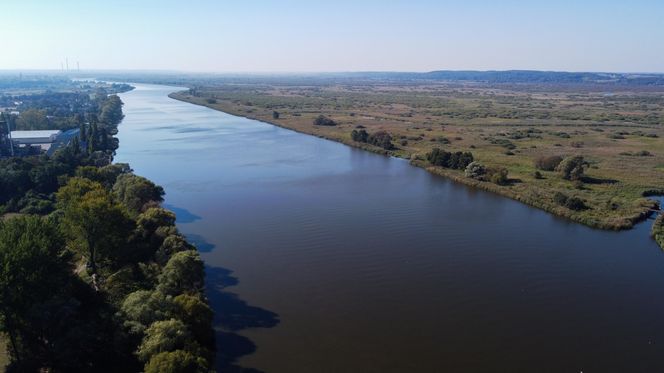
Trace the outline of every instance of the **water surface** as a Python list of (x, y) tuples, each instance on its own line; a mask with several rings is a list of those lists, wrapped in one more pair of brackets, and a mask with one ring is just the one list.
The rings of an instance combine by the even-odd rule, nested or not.
[(167, 206), (177, 212), (179, 228), (199, 246), (208, 267), (208, 294), (217, 314), (219, 371), (251, 369), (267, 372), (439, 372), (443, 371), (570, 372), (664, 372), (664, 256), (648, 235), (649, 223), (621, 233), (592, 230), (504, 198), (460, 185), (408, 165), (405, 161), (361, 151), (340, 144), (170, 99), (166, 96), (177, 87), (138, 85), (136, 90), (121, 95), (126, 116), (119, 128), (120, 148), (115, 161), (129, 162), (137, 172), (164, 186)]

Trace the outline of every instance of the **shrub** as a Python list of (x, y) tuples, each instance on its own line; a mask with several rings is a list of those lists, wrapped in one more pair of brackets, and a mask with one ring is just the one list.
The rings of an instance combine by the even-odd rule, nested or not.
[(568, 197), (564, 194), (560, 192), (556, 192), (553, 198), (554, 202), (558, 204), (559, 205), (564, 206), (566, 203), (568, 199)]
[(584, 202), (580, 198), (576, 197), (571, 197), (570, 199), (569, 197), (565, 205), (568, 209), (579, 211), (580, 210), (586, 209), (586, 206)]
[(427, 160), (433, 165), (454, 169), (465, 170), (468, 165), (474, 160), (472, 153), (468, 152), (454, 152), (456, 153), (447, 152), (438, 148), (434, 148), (431, 152), (427, 154)]
[(587, 208), (583, 200), (577, 197), (569, 197), (561, 192), (557, 192), (554, 196), (554, 200), (557, 204), (567, 208), (571, 210), (579, 211)]
[(279, 119), (280, 117), (280, 113), (276, 111), (273, 111), (272, 116), (273, 119)]
[(533, 175), (535, 179), (543, 179), (543, 177), (540, 171), (535, 171)]
[(498, 185), (507, 185), (509, 180), (508, 177), (508, 171), (506, 168), (502, 167), (500, 168), (492, 168), (487, 170), (488, 179), (493, 183), (497, 184)]
[(562, 160), (556, 167), (556, 171), (560, 172), (562, 177), (567, 180), (580, 180), (584, 175), (585, 169), (588, 165), (588, 161), (587, 163), (582, 156), (569, 156)]
[(317, 126), (335, 126), (338, 124), (333, 120), (323, 115), (320, 115), (314, 120), (313, 124)]
[(368, 136), (367, 142), (373, 145), (381, 147), (387, 150), (391, 150), (395, 148), (391, 141), (392, 139), (391, 135), (384, 131), (379, 131)]
[(168, 352), (161, 352), (151, 357), (144, 370), (147, 373), (205, 373), (209, 372), (205, 359), (197, 356), (187, 351), (179, 350)]
[(535, 168), (546, 171), (553, 171), (560, 163), (564, 159), (561, 157), (556, 155), (554, 156), (544, 156), (538, 157), (535, 161)]
[(365, 143), (367, 142), (369, 136), (367, 132), (363, 129), (362, 129), (358, 131), (354, 129), (351, 133), (351, 137), (353, 141)]
[(475, 161), (473, 161), (466, 167), (465, 172), (465, 176), (471, 178), (478, 180), (483, 180), (485, 176), (487, 171), (485, 166), (479, 162)]
[(155, 321), (146, 331), (143, 340), (137, 352), (138, 359), (147, 363), (153, 356), (163, 352), (167, 352), (186, 349), (193, 349), (194, 343), (193, 338), (187, 327), (182, 321), (173, 319), (162, 321)]

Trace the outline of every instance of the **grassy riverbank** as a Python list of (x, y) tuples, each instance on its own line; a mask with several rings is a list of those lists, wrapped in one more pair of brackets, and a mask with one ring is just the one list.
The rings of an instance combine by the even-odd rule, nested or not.
[[(542, 88), (518, 89), (437, 85), (408, 85), (380, 84), (356, 86), (348, 85), (305, 86), (301, 85), (222, 84), (171, 94), (173, 98), (261, 121), (379, 153), (410, 159), (413, 164), (454, 180), (505, 196), (583, 224), (602, 229), (627, 229), (646, 216), (657, 203), (643, 196), (646, 191), (664, 189), (664, 132), (660, 123), (664, 114), (664, 98), (652, 92), (627, 91), (611, 96), (596, 91), (568, 92), (563, 90), (541, 91)], [(430, 166), (425, 156), (434, 146), (450, 151), (472, 151), (476, 159), (490, 167), (506, 167), (509, 172), (509, 183), (502, 185), (466, 178), (462, 171)], [(582, 155), (590, 164), (582, 184), (563, 179), (554, 171), (537, 170), (533, 162), (539, 157), (553, 155)], [(350, 131), (363, 126), (369, 134), (381, 130), (390, 133), (397, 148), (391, 151), (351, 140)], [(555, 202), (556, 192), (582, 199), (588, 208), (579, 211), (571, 210)], [(321, 113), (333, 119), (337, 126), (313, 126), (312, 121)]]

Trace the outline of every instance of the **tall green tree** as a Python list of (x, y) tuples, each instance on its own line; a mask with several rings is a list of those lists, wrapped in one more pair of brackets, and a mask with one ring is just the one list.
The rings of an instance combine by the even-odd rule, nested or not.
[(62, 255), (63, 242), (55, 225), (47, 220), (36, 216), (12, 218), (5, 222), (0, 221), (0, 330), (9, 336), (12, 357), (18, 362), (33, 357), (30, 348), (33, 344), (29, 336), (34, 334), (29, 316), (37, 306), (49, 300), (64, 287), (70, 272), (70, 266)]
[(141, 212), (146, 204), (150, 202), (161, 202), (165, 193), (162, 187), (156, 185), (146, 178), (132, 174), (127, 173), (118, 176), (112, 191), (114, 195), (121, 202), (133, 213), (137, 214)]
[(184, 293), (200, 293), (204, 284), (204, 264), (197, 251), (190, 250), (174, 253), (164, 268), (160, 277), (157, 289), (167, 295), (176, 295)]
[(118, 255), (127, 243), (129, 235), (133, 228), (133, 223), (129, 218), (123, 206), (113, 201), (111, 194), (98, 183), (85, 181), (74, 178), (57, 193), (58, 204), (62, 207), (64, 213), (61, 225), (71, 244), (79, 253), (87, 258), (89, 269), (95, 288), (99, 289), (98, 276), (100, 266), (106, 266), (119, 259)]

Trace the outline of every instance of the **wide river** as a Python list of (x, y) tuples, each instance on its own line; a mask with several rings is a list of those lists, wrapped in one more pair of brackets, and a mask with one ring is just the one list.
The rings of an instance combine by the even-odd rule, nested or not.
[(409, 165), (406, 161), (385, 157), (259, 122), (176, 101), (166, 96), (178, 87), (137, 85), (137, 89), (121, 95), (126, 116), (119, 128), (120, 147), (115, 161), (130, 163), (134, 170), (162, 185), (167, 193), (165, 205), (178, 213), (178, 228), (197, 244), (206, 263), (208, 295), (216, 314), (218, 349), (217, 370), (225, 372), (576, 372), (664, 372), (664, 255), (648, 234), (651, 221), (620, 233), (595, 230), (569, 222), (511, 200), (463, 186)]

